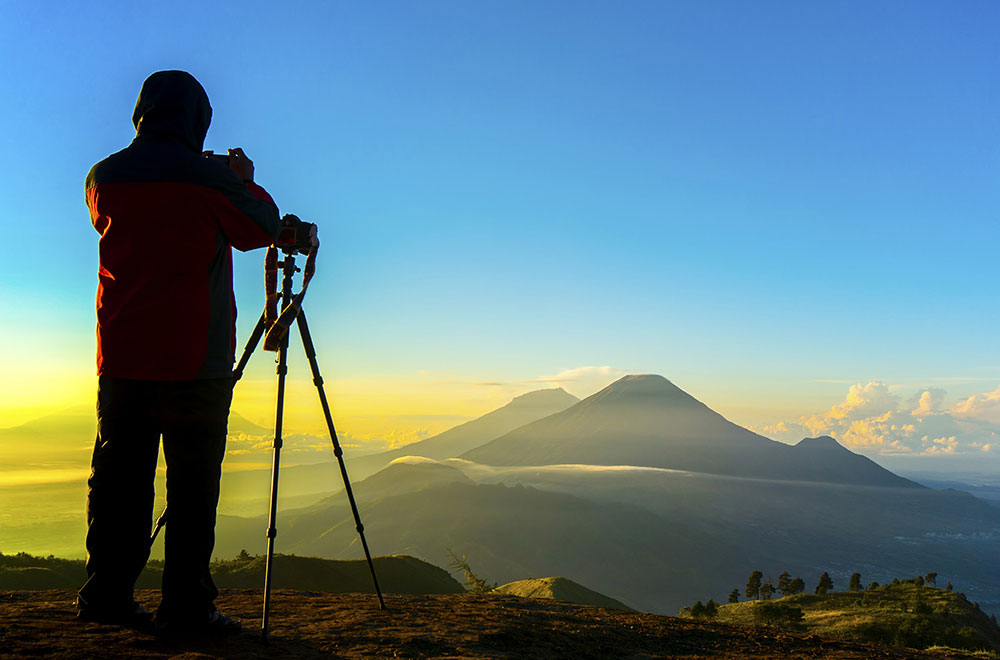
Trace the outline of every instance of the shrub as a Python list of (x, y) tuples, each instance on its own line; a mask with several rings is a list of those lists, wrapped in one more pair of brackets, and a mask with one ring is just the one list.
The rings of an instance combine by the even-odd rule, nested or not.
[(919, 649), (925, 647), (934, 643), (934, 630), (930, 621), (925, 618), (914, 619), (908, 618), (901, 623), (896, 629), (896, 633), (894, 639), (895, 644)]
[(797, 628), (801, 625), (804, 615), (802, 611), (799, 607), (783, 604), (771, 602), (761, 602), (754, 606), (753, 611), (754, 622), (758, 623), (776, 626), (786, 628)]

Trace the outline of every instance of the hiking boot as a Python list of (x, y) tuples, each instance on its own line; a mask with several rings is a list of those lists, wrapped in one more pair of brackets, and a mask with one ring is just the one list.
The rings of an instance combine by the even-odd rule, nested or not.
[(81, 621), (98, 623), (108, 625), (118, 625), (123, 627), (152, 632), (153, 626), (153, 612), (147, 609), (135, 601), (130, 604), (120, 608), (106, 608), (91, 606), (78, 606), (76, 618)]
[(242, 625), (239, 619), (222, 614), (216, 610), (212, 612), (204, 619), (199, 620), (186, 618), (177, 620), (173, 620), (157, 615), (156, 626), (156, 633), (166, 636), (187, 637), (199, 637), (236, 634), (241, 633)]

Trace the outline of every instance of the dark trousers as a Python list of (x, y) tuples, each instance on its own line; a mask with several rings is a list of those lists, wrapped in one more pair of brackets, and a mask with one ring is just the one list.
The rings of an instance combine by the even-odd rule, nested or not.
[(87, 581), (78, 594), (80, 607), (111, 610), (132, 606), (134, 585), (148, 558), (154, 499), (154, 478), (161, 434), (167, 467), (168, 520), (165, 529), (165, 557), (160, 614), (171, 619), (199, 619), (212, 612), (218, 592), (208, 570), (215, 542), (214, 531), (233, 382), (230, 378), (174, 382), (119, 379), (100, 376), (97, 409), (98, 429), (92, 462), (87, 509)]

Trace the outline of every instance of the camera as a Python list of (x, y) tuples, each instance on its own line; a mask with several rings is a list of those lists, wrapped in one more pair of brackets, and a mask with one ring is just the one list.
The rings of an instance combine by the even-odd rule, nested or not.
[(312, 248), (320, 246), (317, 236), (317, 229), (315, 224), (301, 221), (298, 217), (292, 214), (286, 214), (282, 219), (282, 228), (275, 245), (283, 250), (298, 252), (302, 254), (308, 254)]
[(213, 153), (207, 156), (210, 158), (217, 160), (223, 164), (229, 167), (230, 161), (230, 156), (227, 154), (217, 154)]

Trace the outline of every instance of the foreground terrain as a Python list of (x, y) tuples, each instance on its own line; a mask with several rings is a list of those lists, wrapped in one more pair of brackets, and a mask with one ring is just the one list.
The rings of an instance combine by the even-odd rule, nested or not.
[[(116, 627), (74, 621), (73, 590), (0, 592), (0, 658), (44, 657), (65, 659), (118, 658), (172, 658), (188, 660), (218, 658), (569, 658), (580, 660), (612, 658), (650, 659), (741, 658), (917, 659), (978, 657), (973, 655), (932, 653), (784, 632), (771, 628), (722, 624), (500, 595), (460, 595), (388, 596), (386, 611), (380, 611), (374, 596), (279, 590), (272, 595), (271, 644), (262, 646), (256, 633), (261, 605), (260, 590), (224, 590), (218, 601), (221, 610), (243, 618), (248, 631), (238, 636), (201, 642), (169, 640)], [(137, 596), (146, 605), (155, 608), (158, 592), (143, 590)]]
[(1000, 629), (995, 620), (983, 612), (977, 603), (970, 602), (965, 595), (908, 581), (871, 588), (864, 591), (831, 593), (820, 595), (802, 593), (765, 601), (750, 601), (720, 606), (715, 621), (743, 624), (765, 621), (787, 629), (828, 636), (922, 648), (938, 645), (974, 650), (1000, 652)]

